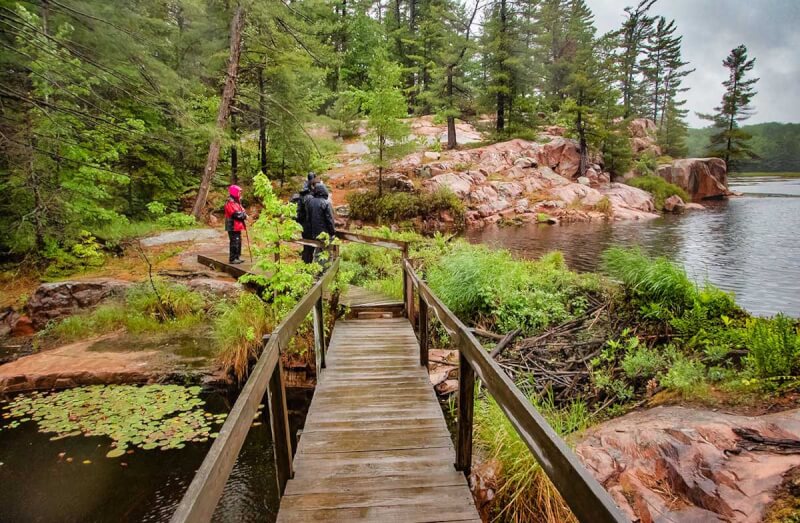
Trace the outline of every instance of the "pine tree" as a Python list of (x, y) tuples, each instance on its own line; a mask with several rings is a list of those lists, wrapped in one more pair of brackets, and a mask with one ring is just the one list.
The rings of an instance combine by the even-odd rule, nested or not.
[(759, 78), (746, 78), (747, 74), (754, 68), (755, 58), (748, 58), (747, 51), (745, 45), (740, 45), (731, 51), (730, 55), (723, 61), (723, 66), (729, 70), (729, 78), (722, 83), (726, 90), (723, 96), (721, 105), (715, 108), (715, 114), (698, 114), (701, 118), (712, 121), (715, 132), (711, 137), (707, 153), (724, 159), (731, 170), (731, 162), (741, 159), (757, 157), (749, 146), (750, 135), (739, 128), (739, 124), (749, 118), (754, 113), (750, 103), (757, 93), (753, 87)]
[(654, 17), (647, 15), (649, 10), (657, 0), (640, 0), (636, 7), (631, 6), (625, 8), (627, 18), (619, 32), (621, 54), (620, 58), (622, 66), (621, 87), (625, 118), (638, 114), (647, 114), (644, 110), (645, 98), (639, 80), (639, 76), (641, 72), (640, 56), (646, 42), (653, 32)]
[(664, 109), (677, 93), (683, 91), (680, 86), (683, 78), (694, 71), (684, 69), (688, 62), (683, 61), (681, 57), (681, 43), (682, 37), (675, 35), (676, 28), (674, 20), (667, 22), (664, 17), (658, 17), (651, 35), (645, 45), (645, 55), (641, 63), (641, 67), (648, 97), (650, 110), (649, 117), (658, 124)]

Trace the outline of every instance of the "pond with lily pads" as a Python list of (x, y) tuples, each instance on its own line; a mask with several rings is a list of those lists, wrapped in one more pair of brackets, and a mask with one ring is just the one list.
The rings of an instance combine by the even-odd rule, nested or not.
[[(159, 385), (97, 385), (58, 391), (20, 394), (0, 400), (0, 520), (20, 522), (81, 521), (168, 521), (215, 438), (235, 398), (219, 391), (207, 391), (198, 386)], [(255, 419), (214, 517), (214, 521), (274, 521), (278, 505), (269, 422), (262, 413)]]

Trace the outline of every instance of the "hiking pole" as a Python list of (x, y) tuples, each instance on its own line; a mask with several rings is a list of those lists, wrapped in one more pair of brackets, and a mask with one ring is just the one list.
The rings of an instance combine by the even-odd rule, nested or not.
[(243, 220), (243, 224), (249, 252), (251, 260), (251, 265), (253, 262), (253, 256), (251, 246), (248, 229), (246, 224)]

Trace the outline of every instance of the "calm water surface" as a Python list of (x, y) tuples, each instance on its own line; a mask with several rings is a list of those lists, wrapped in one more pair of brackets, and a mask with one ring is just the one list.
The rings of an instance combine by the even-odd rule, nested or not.
[(654, 220), (604, 223), (585, 223), (556, 226), (530, 224), (519, 227), (491, 227), (468, 232), (467, 238), (473, 243), (485, 243), (507, 248), (522, 256), (535, 257), (552, 250), (562, 250), (569, 265), (576, 270), (591, 271), (597, 269), (600, 255), (610, 245), (639, 246), (651, 254), (666, 256), (683, 265), (689, 274), (699, 282), (709, 281), (723, 289), (734, 292), (739, 303), (755, 315), (771, 315), (782, 312), (796, 317), (800, 316), (800, 178), (765, 176), (730, 179), (730, 187), (745, 195), (722, 202), (707, 203), (707, 211), (695, 211), (680, 215), (669, 215)]
[[(5, 420), (0, 421), (0, 521), (27, 522), (164, 522), (169, 520), (212, 443), (190, 443), (183, 449), (145, 451), (138, 449), (131, 455), (116, 459), (105, 458), (110, 441), (107, 437), (72, 437), (50, 442), (50, 434), (39, 433), (35, 422), (26, 422), (13, 429), (5, 429)], [(262, 419), (262, 424), (251, 428), (213, 518), (214, 522), (273, 522), (276, 517), (278, 502), (273, 460), (273, 450), (268, 420)], [(226, 412), (231, 408), (233, 399), (219, 393), (206, 394), (206, 410), (213, 413)], [(74, 459), (71, 464), (58, 457), (61, 451)], [(83, 465), (82, 460), (90, 460), (91, 464)]]

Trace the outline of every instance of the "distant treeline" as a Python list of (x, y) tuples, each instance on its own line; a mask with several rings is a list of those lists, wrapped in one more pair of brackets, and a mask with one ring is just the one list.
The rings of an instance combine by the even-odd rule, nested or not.
[[(759, 158), (754, 160), (742, 160), (737, 163), (736, 171), (775, 172), (800, 172), (800, 123), (783, 123), (771, 122), (760, 124), (743, 126), (742, 129), (753, 136), (750, 145)], [(712, 131), (711, 127), (702, 129), (689, 129), (687, 139), (689, 157), (701, 157), (706, 156), (705, 151)]]

